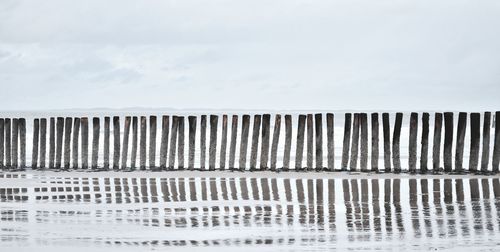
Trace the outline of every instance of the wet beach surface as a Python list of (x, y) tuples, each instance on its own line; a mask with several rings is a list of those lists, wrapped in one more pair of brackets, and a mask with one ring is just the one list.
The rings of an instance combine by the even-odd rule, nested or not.
[(238, 249), (258, 251), (293, 250), (317, 251), (322, 250), (451, 250), (455, 251), (478, 250), (495, 251), (500, 244), (500, 176), (450, 175), (401, 175), (329, 173), (271, 173), (187, 172), (168, 173), (136, 172), (127, 173), (45, 172), (0, 173), (0, 246), (8, 251), (93, 251), (190, 250), (197, 249), (231, 251)]

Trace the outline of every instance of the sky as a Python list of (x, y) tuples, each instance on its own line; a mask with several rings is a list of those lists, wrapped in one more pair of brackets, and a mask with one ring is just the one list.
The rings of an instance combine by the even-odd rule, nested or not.
[(349, 110), (456, 110), (475, 111), (500, 110), (500, 1), (496, 0), (376, 0), (334, 0), (328, 1), (258, 0), (246, 1), (224, 0), (92, 0), (78, 1), (56, 0), (0, 0), (0, 110), (43, 110), (85, 108), (117, 108), (138, 107), (153, 108), (204, 109)]

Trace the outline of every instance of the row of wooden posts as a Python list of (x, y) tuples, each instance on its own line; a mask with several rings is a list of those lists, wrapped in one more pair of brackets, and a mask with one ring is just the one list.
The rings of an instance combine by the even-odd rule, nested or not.
[[(149, 151), (146, 147), (147, 129), (147, 116), (125, 116), (122, 140), (121, 138), (120, 116), (104, 117), (104, 160), (102, 167), (98, 167), (100, 128), (100, 117), (92, 117), (92, 132), (91, 169), (136, 169), (137, 152), (139, 152), (139, 169), (184, 169), (184, 130), (185, 116), (161, 116), (161, 132), (159, 166), (156, 164), (157, 116), (149, 116)], [(81, 118), (63, 117), (49, 118), (49, 144), (48, 167), (46, 163), (47, 118), (34, 119), (33, 128), (33, 147), (31, 168), (68, 169), (87, 169), (89, 157), (89, 120), (86, 116)], [(298, 115), (296, 142), (295, 169), (337, 170), (334, 164), (334, 113), (326, 113), (327, 165), (323, 165), (323, 114), (310, 114)], [(282, 167), (277, 167), (277, 158), (282, 116), (278, 113), (274, 117), (274, 128), (271, 140), (271, 114), (266, 114), (254, 116), (251, 138), (249, 170), (265, 170), (290, 169), (290, 162), (292, 138), (292, 115), (285, 115), (285, 140)], [(455, 141), (455, 161), (453, 166), (452, 151), (454, 131), (453, 112), (435, 113), (432, 158), (432, 171), (440, 171), (442, 125), (444, 120), (444, 146), (442, 153), (445, 172), (461, 172), (465, 170), (463, 162), (465, 135), (467, 125), (468, 113), (462, 112), (458, 114), (458, 123)], [(358, 171), (358, 156), (360, 171), (368, 171), (368, 113), (345, 113), (341, 165), (340, 170)], [(482, 149), (481, 162), (479, 166), (480, 135), (480, 113), (470, 113), (470, 155), (468, 170), (472, 172), (498, 172), (500, 160), (500, 120), (495, 120), (494, 126), (495, 134), (493, 154), (490, 162), (490, 138), (491, 112), (485, 112), (482, 133)], [(222, 115), (222, 134), (220, 144), (219, 170), (226, 169), (226, 156), (229, 155), (228, 168), (234, 170), (238, 132), (240, 132), (239, 153), (239, 170), (246, 170), (250, 128), (250, 115), (233, 115), (231, 119), (231, 131), (228, 133), (228, 115)], [(26, 120), (22, 118), (0, 118), (0, 167), (7, 169), (26, 168)], [(403, 113), (396, 113), (391, 142), (389, 113), (382, 113), (383, 151), (384, 172), (401, 172), (400, 141)], [(207, 118), (210, 127), (208, 153), (208, 170), (216, 170), (218, 115), (202, 115), (200, 122), (200, 166), (196, 169), (206, 170), (207, 128)], [(419, 121), (419, 113), (411, 113), (409, 127), (409, 149), (408, 172), (417, 172), (417, 137)], [(421, 113), (421, 139), (420, 172), (426, 172), (431, 170), (427, 167), (429, 151), (429, 113)], [(371, 113), (371, 171), (379, 171), (378, 163), (379, 155), (379, 113)], [(194, 169), (197, 116), (187, 116), (188, 126), (188, 160), (187, 169)], [(110, 162), (110, 144), (111, 120), (113, 128), (113, 154)], [(129, 138), (132, 134), (130, 163), (128, 158)], [(306, 147), (306, 166), (302, 165), (304, 148)], [(260, 150), (260, 166), (257, 161), (259, 141), (261, 141)], [(230, 132), (229, 153), (227, 153), (227, 144)], [(500, 112), (495, 112), (495, 118), (499, 118)], [(145, 165), (148, 153), (149, 166)], [(241, 118), (241, 128), (237, 127)]]

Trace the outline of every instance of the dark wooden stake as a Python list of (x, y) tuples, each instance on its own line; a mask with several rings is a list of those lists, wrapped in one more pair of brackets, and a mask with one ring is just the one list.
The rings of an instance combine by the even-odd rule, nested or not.
[(206, 135), (207, 121), (207, 117), (206, 115), (202, 115), (201, 117), (200, 126), (200, 168), (201, 170), (205, 170), (206, 168)]
[(190, 170), (194, 170), (195, 154), (195, 141), (197, 124), (197, 120), (196, 116), (189, 116), (188, 118), (189, 130), (188, 135), (189, 133), (188, 140), (189, 147), (188, 162), (188, 169)]
[(26, 169), (26, 119), (24, 118), (20, 118), (19, 121), (19, 127), (20, 147), (20, 168), (24, 169), (25, 167)]
[(210, 130), (209, 151), (209, 170), (211, 171), (215, 170), (216, 157), (217, 141), (217, 134), (218, 120), (218, 116), (216, 115), (210, 115)]
[(17, 118), (13, 118), (12, 121), (12, 129), (11, 148), (11, 167), (14, 168), (18, 168), (18, 164), (19, 136), (19, 119)]
[(488, 170), (488, 166), (490, 158), (489, 159), (490, 147), (490, 138), (491, 118), (491, 112), (486, 112), (484, 113), (483, 132), (483, 140), (482, 149), (481, 166), (481, 170), (482, 172), (486, 172)]
[(81, 121), (80, 118), (75, 118), (73, 123), (73, 127), (72, 146), (72, 160), (74, 170), (79, 168), (78, 156), (79, 158), (79, 147), (78, 149), (79, 143), (79, 138)]
[(471, 136), (470, 145), (469, 166), (469, 171), (473, 171), (476, 172), (478, 168), (479, 157), (480, 139), (480, 113), (471, 113), (470, 116), (471, 125), (470, 138)]
[(11, 145), (12, 140), (11, 137), (11, 120), (10, 118), (6, 118), (4, 122), (5, 138), (5, 166), (6, 168), (10, 168), (12, 164), (12, 160), (11, 155), (12, 155), (11, 150), (12, 146)]
[(256, 169), (257, 161), (258, 148), (259, 138), (261, 123), (261, 115), (254, 115), (253, 129), (252, 134), (252, 141), (250, 159), (250, 170), (252, 171)]
[(400, 136), (402, 124), (402, 120), (403, 114), (401, 113), (396, 113), (395, 123), (394, 127), (393, 140), (392, 149), (393, 157), (393, 161), (394, 171), (397, 173), (401, 172), (400, 148)]
[(493, 173), (498, 173), (499, 169), (500, 157), (500, 111), (496, 111), (494, 120), (495, 124), (495, 132), (494, 147), (493, 151), (492, 168)]
[[(112, 168), (116, 170), (119, 169), (120, 157), (120, 147), (121, 149), (120, 142), (120, 119), (118, 116), (114, 116), (113, 119), (113, 163)], [(105, 146), (108, 145), (107, 152), (108, 152), (106, 156), (108, 157), (108, 166), (104, 168), (110, 167), (109, 166), (109, 141), (110, 143), (109, 135), (109, 118), (108, 121), (108, 125), (106, 126), (106, 120), (105, 123), (105, 133), (108, 131), (108, 137), (106, 140), (106, 133), (105, 136)], [(129, 125), (130, 127), (130, 123), (129, 121)], [(107, 127), (108, 130), (107, 131), (106, 128)], [(106, 152), (106, 147), (105, 150)]]
[(93, 121), (93, 130), (92, 147), (91, 166), (92, 169), (97, 169), (98, 167), (98, 160), (99, 154), (98, 156), (99, 147), (100, 127), (100, 118), (94, 116)]
[(162, 116), (162, 131), (160, 149), (160, 161), (159, 166), (160, 164), (160, 169), (166, 169), (168, 150), (168, 146), (169, 140), (168, 142), (169, 134), (169, 127), (170, 129), (169, 122), (170, 118), (171, 117), (163, 115), (165, 116)]
[(417, 146), (418, 124), (418, 113), (411, 113), (410, 117), (409, 134), (409, 165), (409, 172), (411, 173), (415, 173), (416, 171), (417, 157)]
[(445, 132), (444, 141), (443, 160), (444, 158), (444, 169), (447, 173), (452, 171), (452, 154), (453, 132), (453, 113), (451, 112), (445, 112), (444, 115)]
[(384, 168), (385, 172), (389, 172), (392, 170), (391, 159), (391, 153), (390, 132), (390, 122), (389, 113), (383, 113), (382, 115), (383, 131), (383, 135), (384, 145), (383, 143), (384, 151)]
[(136, 168), (137, 153), (138, 139), (138, 117), (134, 116), (133, 118), (132, 116), (132, 137), (131, 156), (131, 162), (130, 167), (132, 170)]
[(243, 171), (244, 170), (246, 169), (246, 161), (248, 142), (249, 133), (250, 121), (250, 115), (243, 115), (242, 120), (242, 129), (240, 146), (239, 165), (239, 170)]
[(429, 142), (429, 117), (430, 117), (429, 113), (424, 112), (422, 115), (422, 127), (421, 146), (420, 167), (422, 173), (427, 172), (428, 168), (428, 152), (429, 146), (428, 148)]
[(221, 170), (224, 170), (226, 166), (226, 153), (227, 145), (228, 125), (228, 119), (227, 115), (223, 115), (222, 118), (222, 127), (221, 146), (220, 155), (219, 166)]
[(459, 116), (457, 134), (456, 152), (455, 155), (455, 172), (459, 172), (463, 171), (463, 161), (464, 147), (465, 137), (467, 122), (467, 113), (463, 112), (459, 112)]
[(125, 118), (124, 125), (124, 129), (122, 146), (121, 165), (122, 169), (126, 169), (127, 168), (128, 148), (129, 143), (130, 127), (132, 118), (130, 116), (126, 116)]
[(327, 131), (327, 163), (327, 167), (329, 171), (334, 171), (335, 169), (335, 165), (334, 136), (334, 114), (332, 113), (327, 113), (326, 115)]
[(372, 113), (371, 116), (371, 170), (377, 172), (379, 171), (378, 165), (379, 157), (379, 114), (377, 113)]
[(46, 118), (42, 118), (41, 120), (40, 118), (40, 149), (39, 160), (40, 158), (39, 167), (41, 168), (45, 168), (46, 158), (46, 138), (47, 122)]
[(157, 117), (155, 116), (150, 116), (149, 119), (149, 146), (149, 165), (150, 169), (152, 169), (156, 168), (156, 148), (157, 128)]
[(434, 133), (433, 142), (433, 171), (436, 172), (440, 169), (440, 153), (442, 129), (443, 114), (441, 113), (435, 113)]
[[(104, 149), (103, 156), (103, 168), (107, 170), (108, 168), (109, 170), (110, 162), (110, 117), (106, 116), (105, 118), (104, 116), (104, 141), (103, 145)], [(115, 159), (113, 154), (113, 169), (114, 167)], [(113, 125), (115, 122), (115, 116), (113, 119)], [(114, 143), (116, 143), (116, 140), (114, 140)]]
[(307, 164), (306, 169), (310, 170), (313, 169), (313, 161), (314, 155), (313, 157), (314, 149), (313, 145), (314, 139), (314, 132), (313, 119), (313, 115), (311, 114), (307, 114), (306, 121), (307, 137), (306, 146), (307, 160)]
[(277, 114), (276, 113), (275, 118), (274, 127), (271, 148), (271, 157), (270, 170), (275, 171), (277, 167), (277, 152), (278, 148), (279, 140), (281, 125), (281, 115)]
[(62, 117), (58, 117), (56, 122), (56, 153), (55, 168), (59, 169), (60, 167), (61, 169), (62, 154), (63, 146), (63, 142), (64, 122), (64, 118)]
[[(82, 119), (81, 117), (81, 131), (82, 129), (81, 138), (81, 145), (82, 153), (81, 157), (82, 169), (87, 169), (88, 167), (88, 163), (89, 149), (88, 144), (89, 146), (89, 126), (88, 119), (87, 117), (83, 117)], [(52, 117), (51, 119), (51, 126), (52, 124)]]
[[(5, 142), (4, 135), (5, 137), (4, 123), (4, 119), (2, 118), (0, 118), (0, 169), (3, 169), (4, 167), (4, 150)], [(35, 120), (37, 120), (36, 118)]]
[(360, 145), (360, 167), (361, 171), (367, 171), (368, 161), (368, 129), (367, 114), (362, 112), (359, 116), (360, 126), (360, 139), (361, 137)]
[(178, 164), (177, 166), (179, 170), (183, 170), (184, 168), (184, 158), (185, 154), (184, 150), (185, 144), (184, 136), (185, 124), (184, 122), (185, 120), (184, 116), (179, 116), (178, 119), (178, 145), (177, 155), (178, 159)]
[(269, 166), (268, 164), (269, 160), (270, 142), (270, 123), (271, 115), (269, 114), (264, 114), (262, 117), (262, 139), (261, 148), (260, 165), (260, 169), (263, 170), (268, 170)]
[(352, 171), (356, 171), (357, 169), (359, 139), (359, 113), (355, 113), (354, 116), (352, 129), (353, 127), (352, 134), (351, 150), (350, 163), (350, 170)]
[(318, 171), (323, 169), (323, 137), (322, 130), (323, 128), (322, 115), (322, 113), (315, 114), (315, 142), (316, 166), (316, 170), (319, 170)]
[(238, 118), (238, 116), (237, 115), (233, 115), (232, 117), (231, 136), (230, 144), (229, 157), (229, 161), (228, 168), (232, 170), (233, 169), (235, 168), (235, 159), (237, 140)]
[(299, 115), (298, 122), (297, 139), (297, 143), (295, 161), (295, 169), (298, 170), (302, 169), (302, 163), (304, 148), (304, 137), (305, 131), (306, 115)]
[(292, 116), (290, 115), (285, 115), (285, 145), (284, 150), (283, 165), (283, 169), (286, 170), (290, 169), (290, 158), (291, 154), (292, 134)]
[(140, 170), (145, 170), (146, 168), (146, 149), (147, 129), (147, 120), (146, 116), (141, 116), (140, 119), (140, 133), (139, 150), (139, 154)]
[(342, 155), (341, 170), (347, 170), (349, 159), (350, 137), (351, 139), (351, 128), (352, 114), (350, 113), (346, 113), (345, 116), (344, 127), (343, 146)]
[(68, 169), (70, 168), (71, 156), (71, 143), (72, 131), (73, 121), (71, 117), (67, 117), (65, 118), (64, 129), (64, 149), (63, 147), (64, 154), (63, 159), (64, 169)]
[(174, 168), (175, 163), (175, 159), (177, 143), (177, 136), (179, 123), (178, 122), (178, 117), (176, 116), (172, 116), (172, 123), (171, 130), (169, 155), (168, 159), (169, 163), (168, 169), (173, 170)]

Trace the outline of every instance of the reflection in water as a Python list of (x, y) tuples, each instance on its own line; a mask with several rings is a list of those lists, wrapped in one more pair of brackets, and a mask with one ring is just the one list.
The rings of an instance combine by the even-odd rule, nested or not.
[[(38, 175), (1, 174), (0, 201), (0, 243), (2, 247), (61, 248), (68, 246), (117, 248), (127, 246), (167, 247), (174, 246), (272, 246), (269, 248), (306, 248), (316, 250), (337, 248), (364, 249), (434, 249), (472, 246), (476, 248), (492, 248), (498, 245), (500, 229), (500, 183), (498, 178), (482, 178), (448, 179), (428, 177), (396, 179), (376, 179), (358, 178), (336, 179), (240, 178), (216, 178), (194, 177), (187, 178), (121, 177), (104, 178), (98, 177), (49, 177)], [(26, 186), (16, 187), (3, 186), (16, 179)]]

